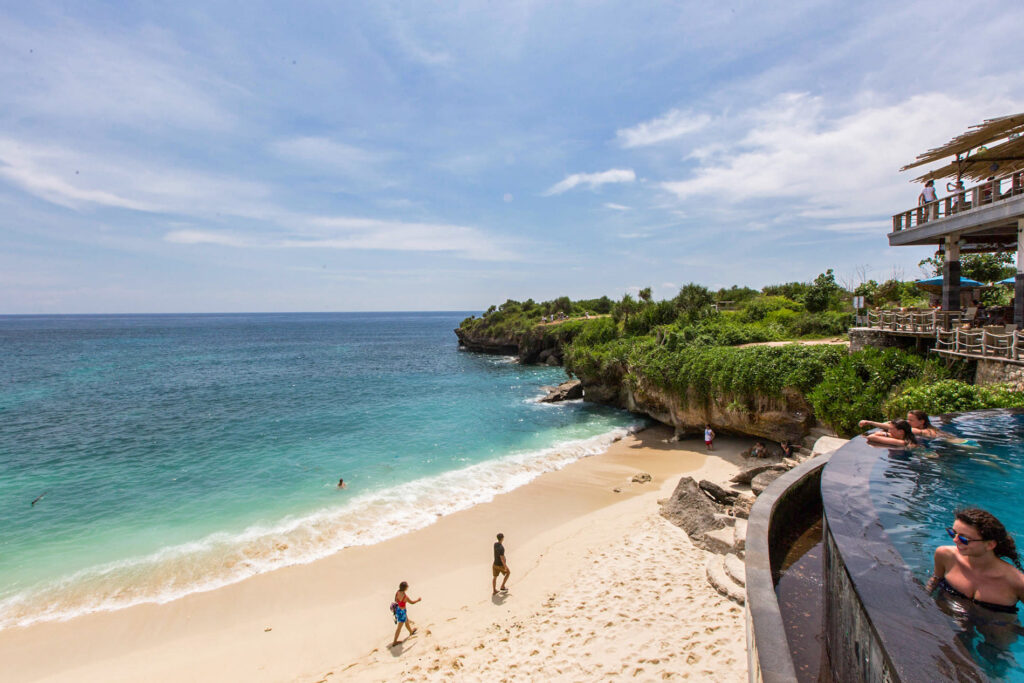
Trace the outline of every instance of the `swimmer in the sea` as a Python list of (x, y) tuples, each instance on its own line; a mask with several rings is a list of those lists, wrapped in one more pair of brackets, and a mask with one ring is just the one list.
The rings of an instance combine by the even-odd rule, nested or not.
[(347, 486), (343, 478), (340, 478), (338, 483), (337, 486), (338, 489), (343, 489), (347, 488)]

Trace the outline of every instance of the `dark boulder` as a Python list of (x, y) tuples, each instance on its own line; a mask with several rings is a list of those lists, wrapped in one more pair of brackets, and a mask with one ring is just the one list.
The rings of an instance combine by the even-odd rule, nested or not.
[(706, 532), (723, 528), (726, 524), (715, 516), (720, 510), (702, 491), (692, 477), (682, 477), (670, 497), (662, 506), (660, 514), (677, 526), (683, 529), (694, 543), (700, 547), (704, 547), (703, 537)]
[(717, 503), (728, 506), (733, 504), (740, 493), (727, 490), (716, 484), (707, 480), (701, 480), (698, 487)]
[(541, 402), (557, 402), (567, 400), (575, 400), (583, 397), (583, 388), (581, 380), (570, 380), (550, 390), (546, 396), (540, 399)]
[(731, 481), (738, 484), (750, 484), (755, 477), (763, 472), (770, 471), (786, 471), (788, 467), (779, 463), (766, 463), (748, 468), (741, 471), (731, 478)]

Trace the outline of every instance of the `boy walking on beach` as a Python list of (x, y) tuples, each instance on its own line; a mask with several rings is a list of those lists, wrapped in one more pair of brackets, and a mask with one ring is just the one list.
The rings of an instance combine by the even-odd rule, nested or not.
[[(503, 592), (507, 591), (506, 584), (510, 574), (510, 571), (507, 565), (503, 543), (504, 533), (497, 533), (497, 541), (493, 547), (493, 552), (494, 556), (492, 568), (492, 595), (497, 594), (499, 590)], [(497, 588), (497, 578), (499, 574), (503, 574), (503, 580), (500, 589)]]
[(707, 451), (713, 451), (713, 441), (716, 436), (709, 423), (705, 425), (704, 435), (705, 443)]

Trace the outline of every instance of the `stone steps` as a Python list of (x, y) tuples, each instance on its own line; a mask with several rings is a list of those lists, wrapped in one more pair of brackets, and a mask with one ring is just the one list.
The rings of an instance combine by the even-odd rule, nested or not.
[(704, 546), (707, 550), (720, 554), (734, 553), (740, 557), (744, 557), (747, 520), (738, 518), (732, 518), (732, 524), (721, 529), (705, 532), (703, 536)]
[(732, 579), (734, 583), (745, 588), (745, 566), (744, 561), (734, 554), (730, 553), (724, 557), (724, 564), (727, 575)]
[(733, 549), (735, 542), (735, 527), (731, 526), (727, 526), (723, 528), (709, 531), (703, 534), (704, 546), (706, 549), (719, 555), (729, 552)]
[(747, 520), (743, 519), (737, 519), (734, 528), (734, 538), (733, 549), (740, 558), (744, 557), (745, 553), (745, 541), (747, 529)]
[(736, 582), (729, 574), (726, 567), (726, 556), (716, 554), (709, 558), (706, 565), (706, 573), (708, 582), (717, 592), (740, 605), (745, 604), (745, 588)]

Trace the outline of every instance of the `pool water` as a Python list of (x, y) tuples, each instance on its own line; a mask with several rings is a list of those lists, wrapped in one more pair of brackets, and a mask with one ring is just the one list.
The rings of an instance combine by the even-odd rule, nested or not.
[[(961, 507), (977, 507), (987, 510), (999, 518), (1019, 545), (1024, 545), (1024, 508), (1019, 491), (1024, 479), (1024, 413), (1007, 411), (979, 411), (951, 417), (940, 428), (961, 438), (952, 440), (938, 439), (927, 442), (925, 447), (910, 451), (892, 450), (878, 459), (871, 476), (870, 489), (872, 501), (890, 539), (917, 579), (924, 583), (931, 576), (936, 546), (952, 544), (944, 529), (952, 525), (954, 510)], [(997, 680), (1024, 681), (1024, 631), (1018, 618), (976, 609), (966, 611), (939, 596), (938, 602), (954, 623), (960, 639), (989, 676)]]

